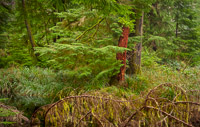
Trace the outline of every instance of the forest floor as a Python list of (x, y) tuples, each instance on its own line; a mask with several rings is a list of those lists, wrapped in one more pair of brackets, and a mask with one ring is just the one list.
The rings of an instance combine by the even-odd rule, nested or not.
[[(1, 95), (2, 98), (7, 98), (6, 101), (2, 99), (2, 103), (16, 107), (18, 110), (12, 107), (2, 104), (1, 109), (8, 110), (15, 113), (14, 115), (0, 116), (2, 121), (17, 122), (12, 126), (27, 126), (27, 118), (22, 115), (21, 110), (30, 119), (29, 124), (36, 126), (43, 125), (52, 126), (114, 126), (171, 126), (191, 126), (200, 127), (200, 111), (199, 113), (200, 105), (200, 85), (200, 71), (199, 67), (189, 68), (178, 70), (165, 66), (152, 66), (142, 68), (142, 73), (134, 76), (126, 76), (127, 87), (118, 86), (110, 86), (107, 84), (87, 84), (84, 86), (78, 87), (72, 84), (64, 82), (65, 81), (64, 77), (61, 78), (59, 74), (49, 69), (33, 68), (17, 68), (1, 69), (0, 73)], [(9, 125), (11, 123), (5, 123)]]

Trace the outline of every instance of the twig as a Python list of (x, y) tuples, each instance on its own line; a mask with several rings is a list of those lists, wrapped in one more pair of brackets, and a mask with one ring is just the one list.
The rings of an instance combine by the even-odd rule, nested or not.
[(181, 104), (179, 103), (186, 104), (190, 104), (199, 105), (200, 107), (200, 103), (187, 101), (180, 101), (178, 102), (174, 102), (174, 104)]
[(138, 110), (135, 112), (123, 122), (120, 126), (121, 127), (126, 127), (127, 125), (136, 114), (140, 111), (145, 108), (144, 106), (142, 107)]
[[(90, 114), (92, 114), (94, 117), (94, 113), (93, 115), (92, 110), (90, 110), (87, 114), (82, 117), (76, 125), (76, 127), (78, 127), (78, 126), (82, 120)], [(93, 109), (96, 110), (98, 106), (98, 105)], [(107, 99), (107, 101), (108, 101), (108, 100)]]
[(102, 127), (104, 127), (104, 126), (101, 120), (100, 121), (94, 113), (90, 113), (98, 120)]
[(146, 106), (145, 108), (153, 109), (159, 111), (164, 114), (167, 115), (167, 116), (172, 118), (179, 122), (184, 124), (185, 125), (189, 127), (195, 127), (187, 123), (186, 122), (179, 119), (174, 116), (173, 116), (166, 112), (154, 107), (150, 106)]
[(193, 55), (186, 64), (187, 65), (183, 68), (182, 72), (184, 73), (185, 69), (187, 68), (191, 61), (193, 57)]
[(92, 113), (91, 109), (87, 114), (82, 117), (76, 125), (76, 127), (78, 127), (78, 126), (82, 120), (90, 114)]
[[(168, 116), (164, 117), (164, 118), (155, 124), (159, 125), (158, 124), (163, 122), (164, 120), (167, 125), (166, 120), (168, 117)], [(174, 110), (171, 110), (170, 115), (172, 115), (173, 111)]]
[(150, 97), (150, 98), (147, 99), (149, 100), (153, 100), (158, 107), (159, 105), (155, 98)]
[(80, 35), (76, 38), (76, 41), (80, 39), (88, 32), (101, 23), (104, 19), (103, 17), (102, 19), (101, 19), (95, 24), (90, 28), (85, 31)]
[[(95, 96), (87, 95), (83, 95), (79, 96), (70, 96), (62, 99), (52, 104), (47, 110), (44, 116), (44, 120), (45, 119), (49, 111), (55, 106), (60, 103), (65, 101), (69, 99), (85, 98), (100, 99), (102, 99), (106, 101), (111, 100), (117, 102), (129, 102), (127, 101), (116, 100), (109, 98), (104, 98)], [(44, 126), (45, 124), (45, 120), (44, 121)]]
[(150, 90), (146, 97), (144, 104), (146, 105), (146, 103), (148, 99), (152, 92), (153, 93), (156, 89), (160, 88), (158, 87), (166, 86), (170, 87), (171, 86), (172, 87), (173, 86), (181, 90), (181, 91), (185, 96), (187, 101), (188, 99), (188, 98), (185, 90), (181, 87), (174, 85), (170, 83), (163, 83), (165, 84), (161, 84), (157, 86)]

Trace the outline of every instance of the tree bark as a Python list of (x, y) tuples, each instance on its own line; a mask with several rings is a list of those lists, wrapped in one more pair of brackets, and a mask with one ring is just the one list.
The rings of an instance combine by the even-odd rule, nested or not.
[(143, 27), (143, 19), (144, 15), (142, 11), (142, 15), (140, 19), (136, 19), (135, 35), (136, 36), (141, 36), (141, 38), (140, 43), (137, 43), (135, 47), (132, 51), (128, 52), (129, 57), (130, 56), (128, 60), (129, 60), (129, 70), (128, 68), (127, 73), (131, 75), (140, 73), (141, 71), (141, 59), (142, 43)]
[(31, 49), (34, 53), (35, 42), (32, 34), (30, 23), (29, 24), (27, 13), (25, 0), (22, 0), (22, 5), (24, 13), (24, 18), (27, 31), (30, 43), (31, 43)]
[[(124, 53), (117, 53), (117, 60), (121, 60), (123, 65), (120, 69), (120, 72), (117, 76), (118, 81), (124, 81), (125, 79), (126, 65), (126, 51), (122, 52)], [(122, 28), (123, 30), (122, 36), (120, 36), (118, 44), (119, 47), (123, 47), (127, 48), (128, 40), (129, 33), (130, 31), (129, 27), (124, 27)]]

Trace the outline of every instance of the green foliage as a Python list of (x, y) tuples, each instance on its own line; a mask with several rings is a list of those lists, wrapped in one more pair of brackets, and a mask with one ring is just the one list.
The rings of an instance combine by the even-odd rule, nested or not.
[[(111, 93), (118, 97), (128, 97), (134, 94), (141, 94), (152, 87), (165, 82), (171, 82), (181, 86), (186, 89), (199, 89), (199, 74), (200, 49), (199, 44), (200, 38), (199, 11), (200, 2), (193, 0), (136, 0), (132, 1), (128, 0), (48, 0), (26, 0), (26, 4), (27, 18), (30, 22), (31, 29), (36, 43), (35, 53), (38, 58), (37, 64), (31, 51), (31, 46), (24, 21), (25, 21), (23, 7), (21, 1), (16, 1), (14, 5), (10, 0), (3, 0), (0, 4), (5, 6), (0, 6), (0, 68), (6, 68), (13, 65), (15, 68), (4, 69), (0, 70), (0, 83), (1, 97), (6, 97), (10, 98), (7, 102), (12, 104), (25, 111), (29, 116), (36, 107), (53, 102), (63, 97), (70, 95), (75, 95), (94, 90)], [(140, 75), (126, 76), (126, 81), (129, 88), (113, 87), (106, 87), (111, 77), (120, 72), (121, 62), (116, 60), (116, 53), (123, 52), (128, 49), (118, 47), (118, 40), (121, 35), (123, 26), (129, 26), (133, 33), (135, 20), (139, 18), (144, 11), (144, 32), (143, 36), (139, 36), (129, 37), (128, 48), (133, 49), (136, 43), (143, 42), (142, 61), (142, 72)], [(168, 89), (163, 89), (168, 92), (159, 95), (165, 98), (172, 99), (176, 93), (172, 88)], [(151, 120), (150, 116), (147, 120)], [(25, 66), (30, 68), (23, 68)], [(40, 66), (41, 68), (34, 66)]]
[[(8, 110), (1, 108), (0, 109), (0, 117), (5, 117), (17, 115), (15, 113), (9, 110)], [(2, 123), (1, 121), (0, 123)]]
[[(7, 109), (0, 107), (0, 117), (6, 117), (15, 116), (16, 114), (16, 113)], [(1, 124), (7, 125), (15, 123), (15, 122), (4, 121), (0, 121), (0, 125)], [(6, 98), (0, 98), (0, 101), (4, 101), (8, 99)]]
[(106, 15), (104, 16), (109, 16), (111, 14), (116, 14), (127, 15), (132, 12), (128, 9), (131, 9), (131, 7), (127, 5), (120, 4), (115, 0), (104, 0), (103, 2), (98, 0), (88, 0), (87, 2), (84, 0), (73, 0), (74, 3), (78, 3), (83, 5), (89, 8), (97, 9), (100, 13), (101, 14)]
[[(62, 18), (62, 21), (57, 23), (56, 25), (49, 30), (51, 30), (52, 40), (56, 37), (56, 42), (52, 43), (51, 41), (50, 45), (46, 45), (42, 47), (36, 47), (36, 52), (34, 53), (39, 54), (40, 63), (38, 61), (38, 65), (44, 67), (50, 67), (57, 70), (65, 70), (65, 74), (72, 80), (92, 81), (104, 80), (108, 81), (110, 77), (117, 74), (121, 65), (119, 61), (116, 60), (116, 53), (121, 52), (128, 49), (118, 47), (112, 45), (117, 45), (118, 39), (121, 34), (121, 27), (122, 27), (118, 21), (118, 16), (114, 16), (102, 18), (104, 16), (98, 15), (98, 10), (88, 10), (85, 6), (80, 8), (72, 8), (65, 12), (57, 13), (58, 18)], [(109, 31), (105, 31), (106, 28)]]
[(182, 60), (186, 61), (192, 57), (194, 57), (190, 64), (197, 65), (196, 60), (198, 60), (199, 59), (197, 55), (194, 55), (194, 51), (195, 52), (199, 50), (198, 42), (199, 44), (198, 33), (197, 29), (199, 24), (198, 22), (197, 13), (198, 3), (194, 0), (175, 0), (170, 1), (166, 0), (161, 1), (157, 0), (153, 3), (152, 10), (148, 13), (147, 14), (147, 18), (144, 20), (146, 24), (144, 28), (146, 32), (145, 31), (144, 38), (144, 46), (153, 48), (152, 47), (152, 45), (156, 46), (158, 55), (160, 57), (169, 60), (171, 59)]
[(4, 1), (4, 0), (1, 2), (0, 3), (0, 49), (5, 47), (7, 38), (8, 37), (8, 33), (6, 33), (6, 30), (8, 26), (7, 23), (11, 17), (11, 6), (12, 8), (11, 4), (10, 6), (11, 0)]
[(165, 87), (166, 91), (165, 93), (162, 93), (161, 97), (166, 98), (172, 101), (173, 101), (173, 99), (176, 95), (176, 93), (174, 89), (172, 88)]
[(7, 51), (9, 55), (6, 56), (7, 66), (12, 66), (10, 65), (19, 66), (30, 66), (34, 64), (34, 60), (31, 55), (30, 47), (27, 47), (28, 44), (20, 42), (22, 41), (17, 39), (19, 38), (19, 37), (24, 35), (16, 34), (14, 35), (18, 35), (18, 37), (14, 36), (10, 37), (13, 38), (11, 39), (16, 41), (13, 41), (8, 46), (7, 44), (8, 51)]
[[(32, 67), (30, 68), (17, 68), (1, 69), (0, 72), (0, 92), (1, 90), (0, 96), (4, 98), (8, 98), (8, 100), (3, 103), (11, 104), (21, 110), (25, 111), (27, 116), (28, 115), (32, 115), (31, 114), (35, 109), (36, 108), (41, 106), (47, 104), (51, 103), (57, 100), (61, 97), (63, 97), (71, 95), (75, 95), (85, 92), (83, 91), (88, 91), (96, 89), (99, 89), (103, 87), (107, 84), (108, 80), (108, 79), (101, 80), (93, 82), (86, 81), (83, 79), (78, 80), (70, 75), (69, 74), (66, 70), (55, 72), (50, 69), (44, 69), (36, 67)], [(86, 76), (83, 73), (82, 76)], [(79, 75), (78, 73), (77, 76)]]
[(154, 52), (150, 53), (147, 49), (144, 49), (142, 53), (142, 66), (148, 67), (152, 68), (151, 67), (159, 66), (158, 62), (159, 64), (161, 61), (161, 59), (157, 56), (156, 52)]
[(55, 73), (51, 70), (47, 69), (33, 68), (24, 68), (20, 69), (10, 68), (12, 69), (2, 70), (1, 69), (0, 74), (1, 80), (0, 81), (1, 97), (6, 97), (10, 99), (6, 102), (12, 102), (12, 106), (13, 105), (17, 106), (20, 109), (24, 110), (30, 113), (31, 112), (33, 111), (35, 107), (43, 105), (51, 102), (53, 99), (56, 93), (65, 87), (62, 83), (56, 80), (56, 73)]
[(124, 51), (126, 49), (113, 46), (108, 46), (100, 48), (93, 48), (93, 47), (78, 43), (72, 43), (71, 45), (67, 44), (55, 44), (47, 47), (37, 48), (38, 52), (42, 58), (47, 60), (47, 65), (55, 69), (65, 69), (68, 74), (68, 76), (73, 77), (79, 79), (90, 80), (94, 78), (97, 79), (106, 79), (106, 77), (110, 77), (118, 73), (118, 71), (121, 65), (120, 62), (115, 59), (116, 53)]
[(138, 95), (142, 93), (140, 92), (147, 90), (149, 86), (148, 85), (149, 83), (148, 78), (147, 80), (144, 76), (140, 75), (135, 75), (137, 76), (131, 76), (133, 77), (128, 76), (126, 77), (126, 81), (129, 87), (133, 92), (134, 93)]

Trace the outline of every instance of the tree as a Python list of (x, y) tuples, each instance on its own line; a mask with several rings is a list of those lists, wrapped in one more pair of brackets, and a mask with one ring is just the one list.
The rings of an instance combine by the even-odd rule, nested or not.
[[(78, 1), (83, 4), (92, 6), (94, 9), (96, 6), (99, 12), (107, 16), (110, 16), (108, 15), (113, 14), (122, 15), (121, 19), (121, 23), (124, 25), (122, 29), (122, 34), (119, 39), (118, 44), (119, 47), (122, 47), (127, 48), (128, 42), (128, 38), (130, 30), (129, 26), (133, 28), (133, 23), (132, 23), (134, 19), (132, 19), (131, 21), (130, 16), (132, 13), (131, 11), (132, 7), (128, 7), (127, 4), (131, 2), (127, 1), (120, 1), (116, 2), (115, 0), (110, 0), (112, 1), (105, 1), (105, 3), (99, 3), (99, 1), (81, 2), (82, 1)], [(122, 67), (120, 68), (120, 72), (117, 76), (117, 80), (120, 82), (124, 82), (125, 78), (126, 66), (126, 51), (122, 53), (117, 53), (117, 60), (123, 61), (122, 62)], [(120, 5), (123, 4), (121, 3), (126, 4), (126, 6)], [(127, 7), (128, 9), (124, 8)], [(110, 13), (107, 12), (109, 11)], [(102, 9), (103, 7), (103, 11)]]
[(134, 3), (135, 7), (133, 11), (135, 12), (135, 26), (134, 33), (131, 34), (135, 37), (140, 37), (139, 42), (131, 42), (135, 44), (135, 47), (132, 47), (132, 51), (130, 51), (128, 52), (129, 62), (129, 68), (127, 69), (127, 73), (131, 75), (140, 73), (141, 69), (141, 59), (142, 45), (143, 31), (144, 17), (144, 13), (148, 13), (150, 10), (149, 6), (152, 6), (152, 3), (154, 3), (154, 0), (146, 1), (135, 0), (133, 3)]
[(26, 27), (27, 31), (30, 43), (31, 43), (31, 49), (33, 53), (34, 51), (35, 43), (34, 36), (33, 38), (31, 27), (27, 16), (28, 14), (27, 13), (25, 0), (22, 0), (22, 6), (24, 14), (24, 18), (25, 22), (24, 20)]
[[(180, 60), (186, 60), (186, 61), (191, 58), (193, 53), (191, 52), (198, 50), (198, 35), (196, 29), (198, 23), (197, 21), (196, 10), (197, 5), (195, 1), (193, 0), (174, 0), (170, 1), (166, 0), (161, 1), (157, 0), (153, 5), (151, 11), (146, 15), (147, 17), (145, 20), (145, 39), (146, 47), (156, 47), (159, 57), (162, 57), (164, 61), (167, 61), (167, 59)], [(190, 49), (192, 48), (191, 47), (197, 47), (195, 48)]]
[[(117, 60), (121, 60), (123, 65), (120, 69), (120, 72), (117, 77), (118, 81), (123, 82), (125, 80), (126, 66), (126, 51), (122, 53), (117, 53)], [(129, 27), (125, 27), (125, 26), (121, 29), (123, 29), (122, 35), (120, 36), (118, 44), (119, 47), (123, 47), (127, 48), (128, 42), (128, 38), (130, 30), (130, 29)]]
[(134, 36), (140, 36), (140, 42), (136, 44), (133, 50), (129, 52), (128, 53), (130, 57), (129, 60), (129, 67), (127, 71), (127, 73), (131, 75), (140, 73), (141, 64), (141, 60), (142, 44), (143, 28), (143, 22), (144, 14), (142, 11), (142, 15), (141, 17), (136, 19), (135, 34)]

